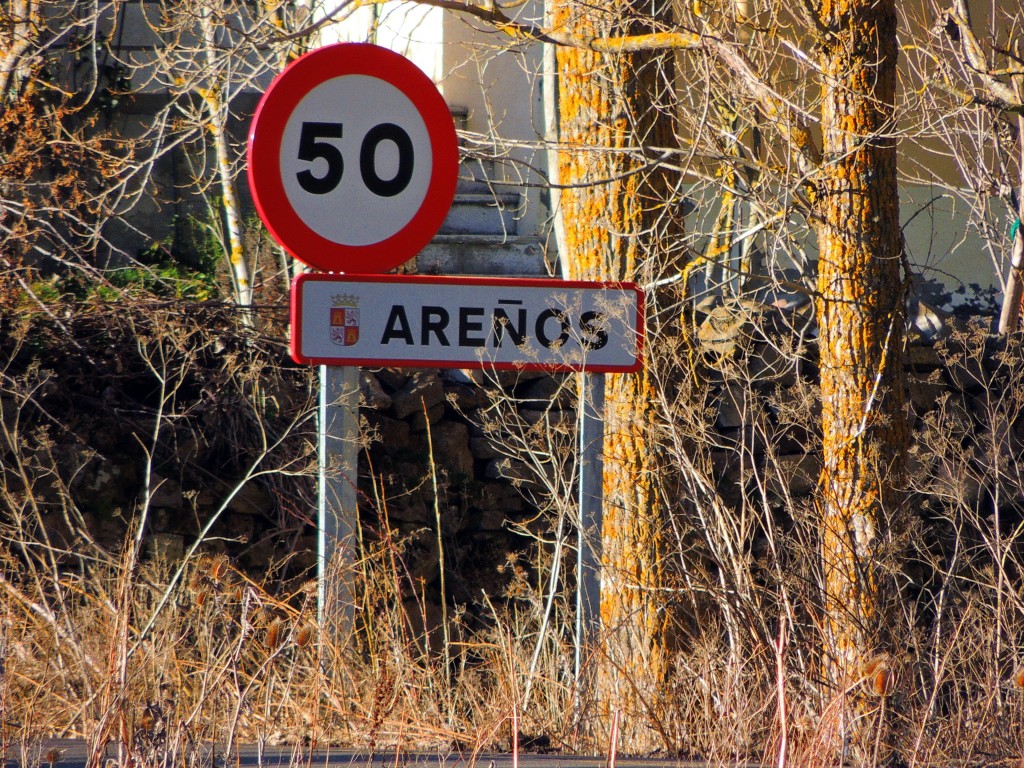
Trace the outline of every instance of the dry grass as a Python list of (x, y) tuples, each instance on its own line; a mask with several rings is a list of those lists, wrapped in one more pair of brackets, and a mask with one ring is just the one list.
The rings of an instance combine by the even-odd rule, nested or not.
[[(521, 660), (536, 633), (529, 610), (517, 618), (514, 632), (496, 620), (505, 608), (488, 608), (491, 622), (473, 632), (462, 624), (462, 608), (452, 605), (443, 627), (435, 624), (421, 580), (410, 578), (403, 558), (407, 542), (389, 525), (384, 487), (368, 505), (375, 510), (356, 563), (339, 564), (341, 578), (357, 585), (356, 622), (343, 636), (331, 637), (317, 625), (315, 574), (296, 570), (288, 547), (256, 576), (226, 555), (216, 527), (243, 486), (257, 478), (278, 491), (282, 506), (308, 505), (315, 482), (314, 398), (301, 396), (304, 379), (289, 382), (259, 338), (228, 339), (211, 368), (209, 352), (226, 341), (204, 331), (204, 318), (185, 319), (171, 311), (128, 315), (125, 325), (112, 329), (96, 317), (91, 327), (135, 345), (112, 363), (145, 392), (124, 421), (114, 445), (132, 444), (145, 470), (131, 481), (140, 491), (132, 504), (99, 517), (85, 501), (94, 468), (111, 463), (88, 443), (75, 447), (76, 434), (48, 418), (52, 398), (62, 398), (62, 370), (41, 365), (27, 325), (9, 342), (2, 382), (0, 525), (0, 742), (4, 757), (16, 750), (27, 756), (47, 736), (76, 736), (87, 740), (95, 766), (114, 748), (122, 765), (206, 765), (241, 742), (295, 745), (296, 750), (327, 744), (373, 750), (392, 747), (471, 751), (511, 743), (508, 720), (526, 673)], [(166, 464), (197, 438), (209, 454), (218, 440), (235, 462), (223, 469), (232, 482), (211, 484), (212, 501), (188, 490), (183, 499), (182, 531), (197, 530), (180, 556), (169, 559), (149, 545)], [(552, 659), (547, 652), (529, 670), (550, 707), (564, 707), (568, 692), (542, 684), (547, 679), (561, 681), (566, 659)], [(295, 519), (284, 519), (279, 542), (294, 541)], [(539, 712), (528, 726), (541, 729)], [(37, 754), (31, 764), (51, 761)]]
[[(0, 542), (0, 742), (6, 757), (55, 735), (84, 737), (97, 767), (110, 748), (123, 765), (205, 765), (242, 741), (308, 748), (330, 744), (374, 752), (395, 747), (461, 752), (525, 747), (535, 735), (558, 750), (637, 752), (623, 735), (642, 728), (662, 754), (698, 756), (719, 766), (747, 760), (780, 767), (832, 765), (844, 748), (843, 697), (859, 685), (873, 690), (875, 707), (864, 716), (890, 725), (907, 765), (1014, 764), (1024, 753), (1019, 724), (1024, 716), (1024, 599), (1022, 595), (1024, 507), (1019, 414), (1024, 412), (1024, 363), (1011, 348), (986, 375), (918, 415), (909, 508), (893, 512), (892, 543), (906, 553), (901, 570), (889, 574), (888, 630), (904, 651), (874, 658), (848, 690), (836, 691), (818, 677), (823, 653), (816, 521), (809, 496), (788, 492), (786, 452), (815, 449), (814, 384), (797, 376), (768, 387), (735, 365), (718, 372), (746, 411), (734, 442), (717, 446), (706, 408), (693, 407), (712, 390), (699, 381), (663, 387), (661, 448), (678, 472), (664, 479), (664, 491), (677, 501), (671, 530), (678, 589), (665, 592), (666, 612), (674, 617), (674, 666), (664, 694), (635, 712), (609, 707), (615, 720), (601, 723), (592, 689), (575, 687), (572, 553), (576, 473), (571, 422), (521, 420), (511, 402), (497, 397), (484, 427), (531, 475), (521, 484), (538, 513), (522, 530), (536, 539), (529, 552), (502, 565), (512, 577), (508, 594), (482, 597), (475, 624), (466, 620), (465, 606), (446, 604), (441, 625), (430, 613), (424, 585), (405, 570), (405, 542), (390, 524), (383, 481), (366, 490), (367, 519), (358, 562), (337, 565), (356, 586), (355, 624), (341, 637), (330, 637), (317, 626), (314, 583), (284, 556), (256, 578), (221, 552), (205, 519), (182, 557), (171, 560), (147, 550), (148, 496), (118, 513), (123, 532), (114, 547), (99, 539), (79, 504), (77, 478), (92, 457), (64, 455), (43, 417), (52, 378), (42, 366), (4, 370)], [(244, 460), (240, 478), (271, 477), (283, 488), (310, 483), (310, 426), (311, 403), (274, 416), (252, 405), (282, 381), (263, 367), (261, 390), (240, 370), (225, 378), (249, 409), (228, 419)], [(143, 334), (138, 347), (150, 367), (152, 406), (131, 425), (151, 480), (166, 447), (196, 406), (184, 396), (197, 346)], [(968, 374), (981, 370), (982, 340), (967, 333), (943, 352)], [(606, 659), (596, 651), (583, 656), (583, 681)], [(56, 763), (37, 749), (31, 765)]]

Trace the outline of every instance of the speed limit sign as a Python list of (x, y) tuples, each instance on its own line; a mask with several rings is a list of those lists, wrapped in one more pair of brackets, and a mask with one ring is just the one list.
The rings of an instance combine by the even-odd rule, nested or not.
[(431, 80), (409, 60), (389, 50), (369, 44), (345, 43), (313, 50), (291, 63), (271, 84), (259, 104), (250, 129), (248, 144), (248, 181), (259, 214), (275, 239), (296, 258), (321, 271), (382, 273), (415, 256), (434, 237), (452, 205), (458, 174), (458, 149), (453, 120), (446, 103)]

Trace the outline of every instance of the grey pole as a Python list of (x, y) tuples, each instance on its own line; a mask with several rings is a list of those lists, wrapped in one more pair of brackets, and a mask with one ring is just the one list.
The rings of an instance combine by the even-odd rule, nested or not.
[(318, 619), (325, 637), (335, 641), (345, 639), (351, 631), (354, 616), (353, 567), (355, 560), (358, 531), (357, 504), (359, 368), (354, 366), (320, 366), (319, 443), (318, 584)]
[(600, 571), (602, 548), (603, 490), (603, 460), (605, 375), (584, 372), (580, 374), (580, 395), (578, 441), (581, 462), (578, 501), (579, 512), (577, 573), (575, 675), (578, 696), (580, 691), (584, 648), (592, 641), (600, 627)]

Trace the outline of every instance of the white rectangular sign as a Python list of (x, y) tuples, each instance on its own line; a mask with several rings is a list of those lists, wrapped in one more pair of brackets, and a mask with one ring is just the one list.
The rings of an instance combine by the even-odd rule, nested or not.
[(639, 369), (644, 333), (642, 292), (633, 283), (606, 283), (535, 279), (377, 275), (343, 275), (308, 273), (295, 278), (291, 296), (291, 353), (295, 362), (321, 365), (522, 369), (604, 372), (627, 372)]

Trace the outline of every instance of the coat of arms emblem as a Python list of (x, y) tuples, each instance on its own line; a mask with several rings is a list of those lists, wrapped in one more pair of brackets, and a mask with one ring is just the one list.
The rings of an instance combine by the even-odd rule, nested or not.
[(332, 304), (330, 310), (330, 336), (333, 343), (340, 346), (353, 346), (359, 339), (359, 320), (358, 297), (353, 295), (334, 295), (332, 299)]

